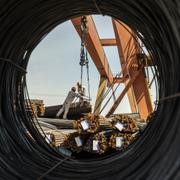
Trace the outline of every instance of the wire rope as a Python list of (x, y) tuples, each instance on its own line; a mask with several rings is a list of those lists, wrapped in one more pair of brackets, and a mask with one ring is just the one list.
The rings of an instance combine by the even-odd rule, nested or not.
[[(102, 158), (78, 160), (79, 159), (63, 161), (64, 157), (49, 146), (40, 134), (35, 126), (32, 122), (32, 117), (27, 112), (25, 106), (28, 100), (24, 73), (10, 63), (0, 61), (0, 150), (0, 179), (5, 180), (33, 180), (38, 178), (53, 167), (57, 167), (54, 171), (50, 171), (44, 179), (58, 180), (85, 180), (109, 180), (113, 179), (120, 180), (138, 180), (142, 179), (151, 180), (180, 180), (180, 148), (179, 144), (180, 136), (180, 123), (179, 119), (180, 115), (180, 102), (179, 98), (173, 98), (165, 100), (158, 104), (157, 109), (147, 128), (139, 138), (125, 152), (106, 156)], [(123, 22), (138, 32), (142, 42), (148, 50), (156, 65), (155, 71), (158, 70), (157, 82), (158, 86), (159, 99), (171, 96), (180, 92), (180, 50), (180, 28), (179, 24), (180, 14), (179, 10), (180, 6), (179, 0), (135, 0), (110, 0), (96, 1), (96, 7), (92, 0), (54, 0), (50, 1), (38, 0), (0, 0), (0, 42), (0, 57), (6, 59), (11, 59), (16, 64), (24, 69), (27, 68), (29, 58), (33, 50), (49, 32), (61, 23), (74, 17), (92, 14), (100, 14), (111, 16)], [(58, 162), (62, 162), (59, 166), (55, 166)]]

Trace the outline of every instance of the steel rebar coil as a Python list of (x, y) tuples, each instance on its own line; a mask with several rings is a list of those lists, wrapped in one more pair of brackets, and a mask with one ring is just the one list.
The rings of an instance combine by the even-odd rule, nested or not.
[[(180, 147), (179, 143), (180, 139), (180, 102), (178, 97), (158, 102), (156, 111), (144, 133), (124, 152), (101, 158), (82, 160), (67, 160), (46, 143), (45, 139), (41, 136), (35, 125), (30, 114), (26, 112), (26, 107), (28, 95), (26, 88), (25, 72), (23, 68), (26, 70), (29, 58), (33, 50), (44, 37), (54, 28), (61, 23), (74, 17), (91, 14), (102, 14), (111, 16), (122, 21), (131, 27), (137, 34), (146, 47), (158, 71), (158, 83), (159, 87), (158, 91), (160, 99), (180, 92), (180, 27), (179, 23), (180, 17), (180, 0), (174, 0), (97, 0), (95, 5), (93, 0), (4, 0), (0, 0), (0, 7), (0, 97), (0, 179), (5, 180), (32, 180), (36, 179), (53, 167), (57, 168), (49, 173), (43, 179), (60, 180), (102, 180), (122, 180), (180, 180)], [(32, 138), (27, 134), (27, 131), (31, 134)]]

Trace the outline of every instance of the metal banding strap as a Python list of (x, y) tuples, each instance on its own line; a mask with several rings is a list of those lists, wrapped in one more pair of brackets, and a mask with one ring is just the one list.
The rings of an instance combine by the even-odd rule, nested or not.
[(180, 97), (180, 92), (169, 96), (164, 97), (154, 102), (154, 104), (158, 104), (158, 102), (161, 102), (166, 101), (171, 99), (178, 98)]
[(63, 163), (68, 160), (71, 160), (71, 158), (67, 157), (68, 158), (63, 158), (65, 159), (61, 160), (51, 168), (48, 170), (46, 171), (48, 172), (46, 172), (37, 179), (38, 180), (42, 180), (43, 179), (50, 173)]
[(96, 8), (99, 13), (100, 14), (104, 16), (104, 15), (99, 7), (98, 3), (97, 5), (97, 0), (92, 0)]
[(0, 58), (0, 61), (2, 61), (12, 64), (12, 65), (26, 74), (27, 73), (26, 69), (25, 69), (19, 65), (15, 63), (15, 62), (10, 59), (2, 58)]

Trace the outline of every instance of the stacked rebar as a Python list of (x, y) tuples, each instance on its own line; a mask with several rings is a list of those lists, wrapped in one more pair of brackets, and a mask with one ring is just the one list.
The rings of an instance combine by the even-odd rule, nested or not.
[[(47, 143), (51, 144), (55, 147), (63, 146), (61, 145), (66, 141), (68, 141), (69, 134), (70, 135), (77, 132), (75, 131), (77, 130), (69, 130), (63, 129), (65, 130), (51, 130), (45, 131), (46, 136), (45, 139), (47, 142)], [(51, 139), (50, 137), (51, 135)]]
[(113, 149), (117, 150), (118, 151), (124, 150), (126, 148), (134, 141), (132, 140), (135, 140), (136, 135), (134, 134), (121, 133), (115, 132), (115, 133), (111, 135), (109, 142), (109, 146)]
[(106, 137), (106, 132), (101, 132), (99, 133), (98, 133), (90, 135), (90, 136), (85, 144), (83, 148), (83, 150), (90, 153), (103, 154), (109, 149), (107, 135)]
[(128, 116), (122, 115), (115, 115), (115, 116), (108, 119), (101, 116), (97, 116), (89, 113), (81, 119), (74, 122), (74, 127), (78, 132), (73, 133), (68, 135), (65, 139), (64, 143), (61, 146), (68, 149), (72, 151), (72, 152), (79, 153), (83, 151), (94, 154), (103, 154), (112, 149), (115, 150), (119, 151), (123, 150), (129, 146), (135, 139), (139, 131), (139, 129), (136, 123), (133, 119)]
[(45, 112), (45, 109), (44, 105), (43, 100), (33, 99), (31, 99), (29, 103), (26, 107), (26, 110), (31, 113), (33, 117), (39, 117), (43, 116)]
[(78, 132), (74, 132), (76, 133), (69, 134), (65, 137), (65, 141), (64, 142), (61, 146), (66, 148), (70, 150), (75, 153), (79, 153), (82, 152), (84, 143), (86, 139), (86, 135), (79, 134)]
[(99, 127), (100, 123), (99, 122), (99, 116), (93, 115), (95, 114), (88, 113), (85, 117), (81, 118), (81, 119), (74, 122), (74, 128), (78, 130), (79, 133), (95, 133)]
[(136, 122), (134, 121), (136, 120), (134, 120), (128, 116), (122, 115), (117, 115), (113, 117), (112, 116), (111, 123), (111, 127), (114, 129), (116, 129), (121, 132), (128, 133), (134, 133), (138, 131), (139, 131), (139, 129)]

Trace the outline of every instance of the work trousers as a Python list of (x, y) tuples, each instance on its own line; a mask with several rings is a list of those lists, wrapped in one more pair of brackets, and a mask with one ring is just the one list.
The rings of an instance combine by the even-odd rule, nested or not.
[(70, 106), (71, 103), (65, 102), (62, 107), (61, 107), (56, 115), (56, 117), (59, 117), (64, 111), (63, 119), (67, 119), (67, 114), (69, 110)]

